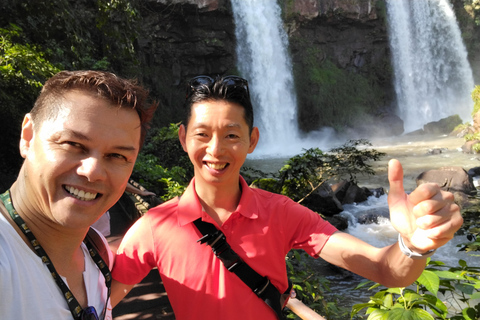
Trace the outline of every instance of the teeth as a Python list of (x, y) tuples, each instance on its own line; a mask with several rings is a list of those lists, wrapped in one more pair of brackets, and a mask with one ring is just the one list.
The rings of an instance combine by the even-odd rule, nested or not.
[(220, 170), (224, 168), (225, 168), (226, 164), (212, 163), (207, 163), (207, 166), (211, 168), (216, 170)]
[(75, 188), (71, 186), (65, 186), (66, 190), (72, 195), (73, 195), (78, 199), (84, 201), (90, 201), (95, 199), (97, 195), (97, 193), (95, 193), (85, 192), (84, 190), (80, 190)]

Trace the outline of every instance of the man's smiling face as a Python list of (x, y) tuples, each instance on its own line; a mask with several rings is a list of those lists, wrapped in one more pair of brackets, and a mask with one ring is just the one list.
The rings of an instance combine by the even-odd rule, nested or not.
[(227, 186), (231, 183), (238, 183), (239, 173), (248, 153), (252, 153), (258, 140), (258, 129), (254, 128), (251, 134), (244, 117), (244, 110), (240, 105), (223, 100), (207, 100), (193, 105), (191, 117), (187, 127), (181, 126), (178, 134), (183, 147), (194, 166), (196, 184), (203, 183)]
[(105, 100), (80, 91), (70, 91), (64, 95), (59, 114), (40, 124), (35, 124), (28, 114), (24, 119), (20, 149), (22, 155), (25, 159), (24, 168), (27, 193), (32, 211), (41, 212), (50, 219), (62, 225), (71, 227), (88, 226), (113, 205), (121, 196), (131, 174), (140, 146), (140, 120), (135, 110), (128, 108), (120, 108)]

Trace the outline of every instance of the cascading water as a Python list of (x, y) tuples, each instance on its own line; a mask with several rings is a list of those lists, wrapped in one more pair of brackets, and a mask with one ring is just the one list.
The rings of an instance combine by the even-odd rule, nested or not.
[(390, 44), (392, 52), (395, 77), (395, 87), (399, 112), (399, 116), (404, 120), (405, 131), (408, 132), (423, 128), (423, 124), (456, 114), (460, 116), (463, 122), (470, 121), (473, 104), (470, 94), (474, 87), (474, 83), (471, 69), (467, 59), (467, 54), (453, 10), (448, 0), (424, 0), (420, 1), (398, 0), (387, 0), (387, 8)]
[(297, 106), (290, 60), (287, 50), (288, 46), (288, 39), (283, 27), (279, 7), (276, 1), (236, 0), (231, 0), (236, 28), (238, 66), (241, 74), (249, 80), (249, 86), (255, 110), (255, 125), (259, 127), (260, 133), (260, 141), (257, 149), (267, 155), (283, 154), (282, 149), (298, 142), (299, 132), (297, 121)]

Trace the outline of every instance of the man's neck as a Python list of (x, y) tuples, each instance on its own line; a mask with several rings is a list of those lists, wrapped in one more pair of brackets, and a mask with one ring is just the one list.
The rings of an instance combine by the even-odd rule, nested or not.
[[(80, 246), (88, 230), (74, 230), (68, 229), (58, 224), (53, 221), (43, 213), (37, 211), (36, 206), (30, 203), (30, 199), (26, 194), (24, 186), (17, 182), (15, 182), (10, 189), (12, 202), (17, 213), (21, 217), (52, 261), (58, 272), (62, 275), (62, 270), (73, 269), (72, 263), (79, 262), (79, 254)], [(7, 219), (14, 227), (17, 232), (31, 249), (34, 250), (30, 242), (7, 212)]]
[(240, 182), (226, 186), (224, 185), (214, 185), (201, 182), (197, 180), (195, 182), (195, 190), (205, 211), (210, 217), (216, 221), (220, 227), (230, 216), (236, 209), (240, 201), (241, 196), (241, 192)]

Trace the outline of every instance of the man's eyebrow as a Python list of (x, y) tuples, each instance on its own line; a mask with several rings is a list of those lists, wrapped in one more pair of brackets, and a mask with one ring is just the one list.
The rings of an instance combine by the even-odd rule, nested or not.
[[(197, 123), (193, 125), (190, 126), (195, 129), (200, 128), (208, 128), (209, 126), (207, 124), (203, 123)], [(240, 128), (242, 127), (240, 123), (236, 122), (234, 122), (227, 124), (226, 128)]]
[(117, 150), (130, 151), (137, 151), (137, 148), (133, 146), (126, 146), (120, 145), (118, 146), (114, 146), (113, 148)]
[(72, 129), (64, 128), (66, 129), (64, 129), (56, 134), (57, 135), (60, 137), (62, 134), (66, 134), (80, 140), (91, 141), (91, 139), (85, 135), (79, 132)]
[(233, 122), (235, 123), (231, 123), (226, 126), (229, 128), (241, 128), (241, 124), (239, 123)]
[[(89, 137), (77, 131), (70, 129), (65, 129), (64, 132), (72, 136), (77, 139), (89, 142), (93, 140)], [(136, 151), (139, 149), (134, 146), (126, 145), (115, 145), (117, 146), (113, 146), (114, 151), (115, 150), (130, 151)]]

